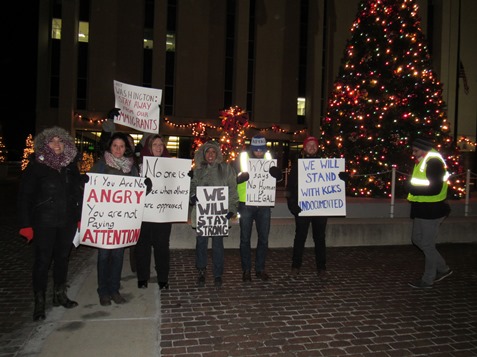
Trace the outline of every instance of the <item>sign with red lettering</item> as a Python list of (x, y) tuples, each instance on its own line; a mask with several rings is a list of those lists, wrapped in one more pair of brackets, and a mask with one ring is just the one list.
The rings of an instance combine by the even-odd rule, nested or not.
[(114, 122), (123, 125), (136, 129), (143, 132), (159, 134), (160, 105), (162, 100), (162, 90), (152, 88), (136, 86), (114, 81), (115, 107), (120, 109), (120, 115), (114, 119)]
[(298, 160), (298, 199), (301, 210), (298, 216), (337, 216), (346, 215), (346, 207), (345, 182), (339, 178), (339, 173), (345, 171), (345, 160), (341, 158), (315, 159), (307, 159), (303, 158)]
[(228, 212), (228, 186), (198, 186), (196, 190), (196, 195), (198, 200), (196, 204), (196, 232), (198, 236), (205, 236), (209, 237), (216, 236), (228, 236), (228, 220), (226, 216)]
[(146, 186), (142, 177), (137, 177), (88, 173), (89, 181), (85, 186), (83, 202), (80, 235), (80, 244), (101, 248), (111, 249), (136, 245), (140, 233), (146, 193)]
[(187, 159), (156, 157), (149, 157), (145, 156), (143, 160), (141, 176), (150, 178), (152, 182), (152, 191), (146, 196), (143, 221), (150, 222), (187, 222), (188, 219), (189, 207), (190, 178), (187, 173), (191, 170), (191, 160)]

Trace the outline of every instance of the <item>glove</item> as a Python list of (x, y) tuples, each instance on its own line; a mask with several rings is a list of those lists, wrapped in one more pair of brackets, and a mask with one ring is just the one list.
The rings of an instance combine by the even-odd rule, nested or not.
[(89, 176), (86, 174), (81, 174), (80, 177), (81, 182), (84, 183), (88, 183), (89, 181)]
[(237, 184), (240, 184), (249, 180), (249, 173), (247, 172), (241, 172), (237, 177)]
[(148, 195), (152, 190), (152, 182), (150, 178), (146, 177), (144, 182), (146, 186), (146, 195)]
[(269, 170), (270, 175), (276, 179), (278, 181), (282, 179), (282, 173), (280, 169), (276, 166), (271, 166)]
[(107, 119), (110, 119), (112, 122), (114, 119), (114, 117), (116, 117), (120, 115), (120, 113), (119, 115), (120, 109), (118, 108), (114, 108), (110, 110), (107, 115)]
[(338, 176), (342, 180), (346, 183), (348, 182), (350, 176), (348, 172), (340, 172)]
[(105, 121), (104, 121), (102, 125), (102, 129), (106, 132), (111, 133), (115, 131), (115, 124), (113, 120), (114, 119), (109, 119)]
[(193, 170), (190, 170), (187, 175), (192, 179), (194, 175), (194, 174)]
[(28, 227), (24, 228), (21, 228), (19, 232), (20, 235), (24, 237), (29, 241), (31, 241), (33, 239), (34, 233), (32, 227)]
[(198, 201), (197, 197), (194, 193), (194, 195), (190, 197), (190, 205), (195, 205)]
[(290, 207), (290, 211), (294, 216), (298, 216), (301, 211), (302, 211), (300, 207), (298, 205)]
[(230, 211), (225, 215), (227, 216), (225, 216), (227, 220), (233, 217), (235, 214), (234, 212), (230, 212)]

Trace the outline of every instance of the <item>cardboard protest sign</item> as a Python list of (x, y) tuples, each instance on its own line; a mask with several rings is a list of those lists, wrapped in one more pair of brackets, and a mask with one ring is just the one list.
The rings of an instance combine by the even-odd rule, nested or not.
[(150, 178), (152, 182), (152, 190), (146, 197), (143, 217), (143, 221), (150, 222), (188, 222), (190, 179), (188, 173), (191, 168), (191, 159), (182, 159), (158, 157), (144, 157), (141, 176)]
[(273, 160), (249, 158), (248, 163), (249, 180), (246, 183), (246, 205), (255, 206), (275, 206), (276, 186), (276, 179), (270, 175), (269, 170), (271, 166), (276, 166), (277, 160)]
[(196, 196), (198, 200), (196, 204), (196, 229), (197, 235), (210, 237), (215, 236), (228, 236), (228, 232), (229, 228), (226, 216), (228, 212), (228, 197), (229, 195), (227, 186), (198, 186), (196, 189)]
[(88, 173), (89, 181), (85, 186), (82, 212), (80, 236), (80, 244), (101, 248), (112, 249), (135, 245), (139, 237), (146, 193), (146, 186), (144, 182), (144, 178), (127, 176)]
[(115, 107), (120, 109), (120, 115), (114, 119), (114, 122), (144, 132), (157, 134), (159, 131), (160, 106), (162, 99), (162, 90), (158, 89), (136, 86), (114, 81)]
[(344, 181), (339, 178), (339, 172), (345, 171), (345, 163), (344, 159), (338, 158), (330, 159), (298, 159), (298, 197), (299, 205), (302, 211), (298, 216), (337, 216), (346, 215), (346, 208), (345, 185)]

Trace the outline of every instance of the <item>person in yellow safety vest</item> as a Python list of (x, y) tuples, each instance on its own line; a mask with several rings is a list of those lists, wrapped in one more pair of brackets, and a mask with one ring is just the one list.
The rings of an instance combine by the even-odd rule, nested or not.
[[(243, 273), (241, 279), (245, 282), (251, 281), (251, 239), (253, 223), (255, 221), (258, 239), (257, 243), (255, 261), (255, 269), (256, 277), (264, 282), (271, 278), (265, 270), (265, 263), (268, 247), (268, 240), (270, 228), (271, 214), (271, 206), (252, 206), (246, 204), (246, 198), (247, 182), (249, 178), (249, 158), (272, 160), (271, 153), (267, 151), (266, 140), (263, 136), (257, 135), (252, 138), (249, 151), (245, 151), (240, 154), (238, 165), (240, 165), (239, 172), (237, 179), (237, 187), (239, 198), (239, 206), (240, 246), (241, 264)], [(276, 166), (272, 166), (268, 169), (268, 173), (277, 180), (277, 182), (282, 180), (282, 171)], [(268, 167), (264, 165), (264, 170)]]
[(407, 198), (411, 205), (410, 217), (413, 221), (411, 241), (425, 254), (425, 268), (421, 279), (407, 284), (414, 288), (427, 289), (432, 288), (433, 284), (451, 275), (453, 271), (448, 267), (445, 261), (436, 248), (436, 242), (440, 225), (450, 213), (450, 208), (446, 201), (448, 185), (447, 180), (449, 176), (445, 161), (441, 155), (434, 149), (432, 142), (418, 137), (412, 144), (412, 153), (416, 161), (408, 187), (409, 193)]

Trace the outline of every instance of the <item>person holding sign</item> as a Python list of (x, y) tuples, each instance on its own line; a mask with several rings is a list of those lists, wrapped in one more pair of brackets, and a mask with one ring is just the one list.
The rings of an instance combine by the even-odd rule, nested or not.
[[(240, 249), (242, 272), (242, 280), (245, 282), (251, 281), (251, 239), (253, 223), (255, 221), (258, 239), (257, 243), (255, 261), (255, 273), (257, 278), (263, 281), (269, 280), (270, 276), (265, 270), (265, 263), (268, 247), (268, 240), (270, 228), (271, 214), (271, 207), (275, 202), (257, 202), (263, 200), (268, 197), (265, 193), (268, 186), (264, 184), (269, 175), (277, 181), (282, 181), (282, 174), (275, 161), (267, 150), (266, 139), (260, 135), (256, 135), (251, 140), (251, 144), (249, 150), (241, 153), (239, 159), (239, 173), (237, 177), (237, 185), (239, 200), (239, 206), (238, 210), (240, 217), (239, 221), (240, 229)], [(254, 186), (261, 186), (259, 197), (247, 200), (247, 188), (249, 183)], [(249, 180), (251, 171), (253, 175), (252, 182)], [(251, 186), (248, 191), (253, 191)], [(260, 159), (251, 161), (249, 159)], [(254, 167), (250, 167), (252, 162)]]
[(29, 159), (28, 165), (22, 175), (18, 195), (18, 216), (21, 236), (33, 241), (34, 251), (34, 260), (32, 278), (35, 302), (33, 316), (34, 321), (45, 320), (45, 294), (47, 287), (49, 267), (53, 261), (53, 278), (54, 282), (53, 299), (53, 305), (68, 308), (74, 308), (79, 304), (69, 299), (66, 294), (66, 286), (69, 258), (73, 240), (81, 214), (82, 189), (83, 183), (77, 165), (77, 151), (73, 139), (66, 130), (58, 127), (53, 127), (44, 130), (35, 137), (34, 144), (34, 153)]
[[(98, 293), (101, 306), (111, 305), (111, 299), (117, 304), (122, 304), (126, 302), (119, 292), (122, 269), (124, 257), (124, 247), (111, 249), (98, 248), (98, 260), (97, 264), (98, 276)], [(106, 149), (102, 157), (92, 168), (89, 172), (103, 174), (129, 176), (139, 176), (136, 166), (134, 164), (133, 152), (126, 134), (119, 132), (115, 132), (111, 137), (106, 147)]]
[[(299, 184), (298, 175), (300, 162), (304, 159), (318, 158), (318, 138), (310, 136), (304, 140), (302, 153), (302, 157), (295, 161), (292, 165), (286, 191), (288, 208), (295, 218), (295, 235), (293, 247), (292, 264), (292, 276), (296, 277), (299, 273), (301, 267), (305, 244), (307, 237), (310, 224), (311, 224), (314, 243), (315, 260), (318, 277), (322, 280), (326, 280), (326, 245), (325, 240), (327, 221), (327, 216), (315, 215), (299, 215), (302, 210), (299, 205)], [(347, 178), (347, 173), (343, 171), (339, 173), (339, 178), (346, 182)], [(320, 175), (316, 171), (313, 175)]]
[[(218, 288), (222, 286), (222, 278), (224, 267), (224, 248), (223, 239), (226, 234), (215, 232), (214, 227), (202, 227), (201, 220), (197, 223), (198, 218), (211, 218), (212, 216), (228, 229), (228, 220), (235, 215), (237, 211), (238, 199), (236, 178), (235, 171), (231, 166), (223, 162), (223, 156), (218, 143), (214, 141), (208, 141), (198, 148), (194, 156), (195, 166), (191, 181), (190, 198), (190, 202), (193, 206), (191, 217), (192, 227), (197, 231), (196, 250), (196, 267), (198, 270), (198, 286), (201, 287), (205, 286), (205, 279), (207, 263), (207, 259), (208, 237), (212, 238), (213, 265), (214, 285)], [(215, 194), (208, 197), (212, 201), (215, 199), (220, 200), (223, 195), (221, 191), (224, 187), (227, 189), (228, 201), (228, 205), (219, 209), (211, 203), (209, 207), (213, 207), (208, 211), (198, 212), (199, 198), (199, 187), (210, 186), (218, 187)], [(200, 202), (200, 206), (206, 207), (208, 202)], [(207, 213), (210, 213), (210, 217), (207, 217)]]
[[(151, 254), (151, 246), (154, 250), (154, 259), (158, 282), (160, 290), (169, 288), (168, 280), (170, 265), (170, 237), (172, 226), (171, 222), (147, 222), (143, 221), (141, 227), (141, 231), (139, 239), (135, 247), (136, 263), (137, 270), (138, 288), (147, 288), (150, 276)], [(146, 144), (142, 151), (142, 156), (170, 157), (162, 138), (159, 134), (151, 135), (146, 141)]]

